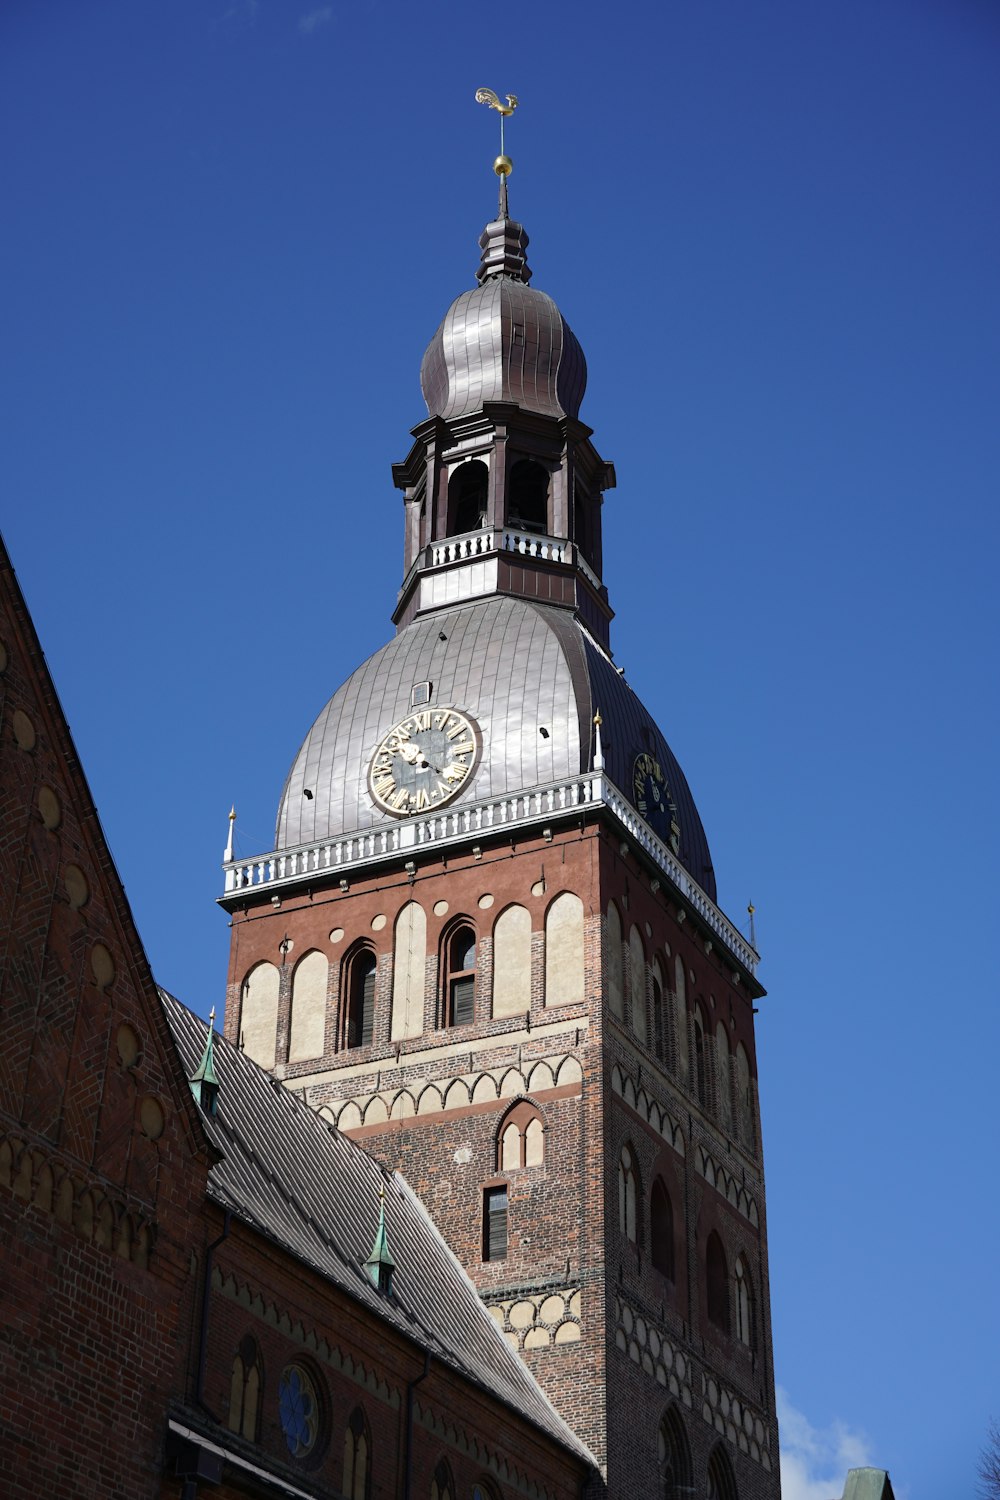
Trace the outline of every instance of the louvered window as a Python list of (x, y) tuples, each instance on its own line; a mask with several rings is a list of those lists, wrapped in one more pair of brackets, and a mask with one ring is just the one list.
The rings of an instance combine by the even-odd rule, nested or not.
[(372, 1041), (375, 1003), (376, 960), (374, 955), (365, 951), (356, 955), (350, 966), (348, 984), (348, 1009), (345, 1036), (346, 1046), (350, 1048), (370, 1045)]
[(448, 943), (445, 1016), (445, 1024), (451, 1026), (469, 1024), (474, 1020), (475, 973), (476, 957), (476, 939), (474, 931), (468, 927), (461, 927), (453, 935)]
[(486, 1189), (484, 1196), (483, 1261), (497, 1261), (507, 1259), (507, 1189), (502, 1187)]

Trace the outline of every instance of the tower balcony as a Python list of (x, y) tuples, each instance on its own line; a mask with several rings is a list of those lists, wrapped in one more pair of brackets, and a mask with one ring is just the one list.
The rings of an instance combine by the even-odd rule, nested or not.
[(603, 641), (611, 614), (604, 585), (575, 542), (511, 525), (500, 527), (488, 526), (430, 543), (421, 549), (401, 587), (394, 620), (398, 627), (429, 611), (500, 591), (574, 608)]
[(756, 951), (603, 772), (595, 771), (576, 777), (488, 799), (454, 805), (430, 814), (400, 819), (380, 827), (224, 863), (225, 891), (218, 901), (229, 910), (248, 898), (270, 893), (273, 899), (305, 882), (321, 881), (416, 855), (434, 856), (458, 844), (475, 844), (476, 839), (575, 820), (588, 811), (604, 816), (635, 848), (668, 884), (682, 904), (740, 968), (753, 977), (760, 959)]

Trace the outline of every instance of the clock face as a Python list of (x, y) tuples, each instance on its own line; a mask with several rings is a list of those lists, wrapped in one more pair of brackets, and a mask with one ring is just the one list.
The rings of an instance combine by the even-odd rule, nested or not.
[(679, 851), (680, 833), (676, 810), (661, 765), (651, 753), (643, 752), (636, 757), (633, 768), (633, 797), (636, 808), (657, 835), (675, 851)]
[(464, 790), (480, 757), (481, 737), (478, 727), (470, 717), (452, 708), (427, 707), (414, 712), (391, 729), (376, 749), (369, 770), (369, 792), (376, 805), (393, 816), (402, 817), (434, 809), (450, 802)]

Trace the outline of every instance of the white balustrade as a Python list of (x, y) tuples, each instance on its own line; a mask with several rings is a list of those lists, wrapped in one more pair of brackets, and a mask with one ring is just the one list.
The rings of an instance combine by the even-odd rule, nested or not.
[(425, 817), (417, 816), (375, 829), (244, 860), (235, 860), (224, 864), (226, 898), (241, 891), (290, 884), (309, 874), (388, 860), (409, 849), (434, 850), (460, 838), (498, 827), (512, 828), (540, 823), (584, 807), (603, 805), (623, 829), (640, 846), (729, 952), (752, 974), (759, 960), (756, 952), (688, 872), (670, 848), (657, 837), (614, 784), (600, 771), (512, 795), (456, 806)]

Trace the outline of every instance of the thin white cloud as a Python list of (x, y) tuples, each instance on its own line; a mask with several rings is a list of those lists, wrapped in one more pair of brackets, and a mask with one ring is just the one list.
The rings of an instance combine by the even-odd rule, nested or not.
[(329, 5), (317, 7), (300, 17), (298, 24), (298, 30), (305, 34), (310, 34), (319, 27), (331, 21), (333, 16), (333, 7)]
[(864, 1433), (852, 1430), (839, 1420), (824, 1428), (815, 1428), (804, 1414), (793, 1406), (786, 1392), (779, 1387), (777, 1392), (782, 1500), (840, 1500), (847, 1471), (873, 1462), (869, 1455), (870, 1441)]

